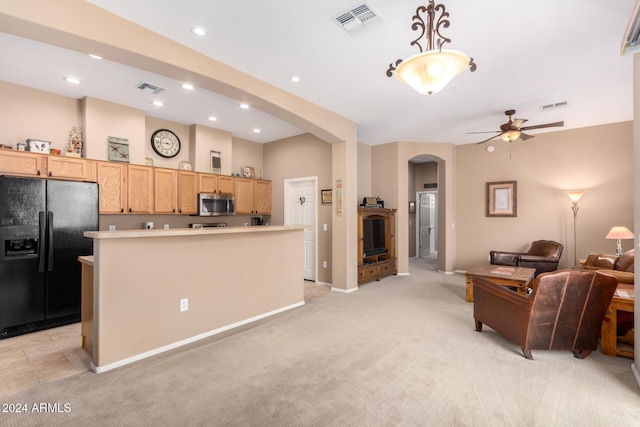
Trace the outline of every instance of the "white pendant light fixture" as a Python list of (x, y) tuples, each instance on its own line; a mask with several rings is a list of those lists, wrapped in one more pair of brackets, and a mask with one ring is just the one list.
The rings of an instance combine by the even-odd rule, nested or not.
[[(450, 24), (448, 19), (449, 15), (443, 4), (436, 5), (434, 0), (429, 0), (428, 6), (419, 6), (416, 10), (411, 28), (421, 32), (420, 36), (410, 43), (419, 47), (421, 52), (404, 60), (400, 59), (390, 65), (386, 73), (388, 77), (392, 76), (395, 70), (396, 78), (402, 82), (407, 84), (420, 93), (429, 95), (440, 91), (452, 80), (469, 68), (471, 72), (476, 71), (476, 65), (473, 60), (464, 53), (456, 50), (441, 48), (446, 43), (450, 43), (451, 39), (444, 37), (440, 32), (440, 28), (447, 28)], [(426, 13), (426, 23), (421, 15)], [(440, 13), (436, 21), (436, 12)], [(422, 37), (426, 39), (421, 42)]]

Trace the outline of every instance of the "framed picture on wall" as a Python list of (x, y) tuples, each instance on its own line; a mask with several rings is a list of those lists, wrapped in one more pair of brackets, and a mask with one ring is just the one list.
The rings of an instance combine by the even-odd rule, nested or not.
[(499, 182), (486, 182), (486, 217), (517, 217), (517, 181), (503, 181)]
[(330, 189), (324, 189), (326, 190), (321, 190), (321, 203), (324, 204), (331, 204), (332, 202), (332, 190)]

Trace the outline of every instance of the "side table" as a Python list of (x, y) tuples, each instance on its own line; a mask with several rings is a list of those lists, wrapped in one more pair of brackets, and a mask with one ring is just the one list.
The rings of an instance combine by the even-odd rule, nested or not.
[(607, 310), (602, 326), (601, 341), (602, 353), (611, 356), (617, 356), (617, 355), (634, 358), (634, 348), (625, 344), (619, 344), (617, 338), (617, 312), (620, 311), (634, 312), (634, 286), (629, 284), (619, 284), (612, 300)]

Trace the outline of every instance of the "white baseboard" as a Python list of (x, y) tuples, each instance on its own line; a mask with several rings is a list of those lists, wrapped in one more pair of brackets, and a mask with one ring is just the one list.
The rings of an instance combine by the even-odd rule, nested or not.
[(333, 285), (330, 283), (318, 281), (314, 282), (319, 285), (327, 286), (331, 287)]
[(356, 291), (359, 289), (358, 287), (349, 289), (346, 290), (341, 288), (331, 287), (331, 291), (333, 292), (346, 293), (351, 293)]
[(212, 330), (165, 346), (161, 347), (109, 364), (102, 366), (95, 366), (92, 361), (90, 365), (90, 369), (97, 374), (105, 372), (134, 362), (162, 353), (215, 335), (252, 322), (280, 313), (304, 305), (304, 300), (303, 301), (287, 306), (247, 319)]
[(396, 273), (396, 276), (408, 276), (411, 274), (407, 272), (408, 273)]
[(634, 362), (631, 366), (631, 369), (637, 384), (640, 388), (640, 374), (637, 369), (635, 364)]

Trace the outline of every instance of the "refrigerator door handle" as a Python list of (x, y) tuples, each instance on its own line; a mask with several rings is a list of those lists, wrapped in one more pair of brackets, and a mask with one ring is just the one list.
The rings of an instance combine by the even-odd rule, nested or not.
[(54, 228), (53, 219), (53, 212), (47, 210), (47, 222), (48, 236), (47, 243), (48, 241), (47, 249), (48, 255), (47, 253), (48, 260), (47, 271), (53, 271), (53, 247), (54, 243), (53, 238), (53, 226)]
[(45, 250), (46, 244), (45, 246), (46, 236), (46, 220), (44, 211), (39, 211), (39, 232), (38, 253), (39, 263), (38, 272), (44, 272), (45, 266)]

